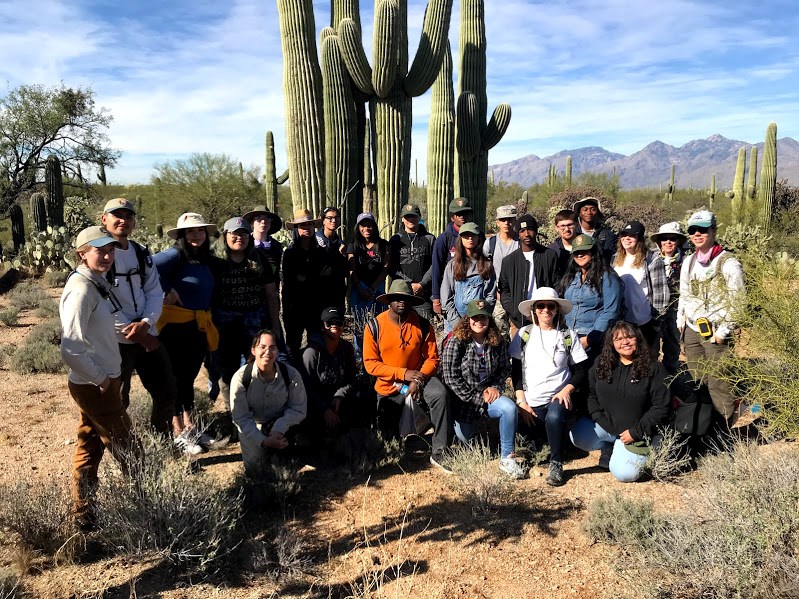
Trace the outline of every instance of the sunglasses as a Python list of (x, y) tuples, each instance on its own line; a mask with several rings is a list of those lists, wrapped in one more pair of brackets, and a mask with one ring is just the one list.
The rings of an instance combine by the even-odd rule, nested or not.
[(590, 250), (580, 250), (573, 252), (572, 255), (577, 258), (583, 257), (592, 255)]
[(701, 234), (705, 234), (709, 231), (709, 227), (693, 226), (688, 228), (688, 234), (691, 235), (698, 233)]
[(559, 305), (555, 303), (546, 303), (542, 302), (535, 305), (535, 311), (542, 311), (544, 310), (555, 311)]
[(669, 236), (671, 237), (665, 237), (661, 238), (662, 243), (663, 242), (667, 242), (676, 243), (680, 240), (679, 239), (678, 237), (673, 237)]
[(343, 325), (343, 321), (337, 320), (334, 320), (324, 323), (325, 328), (342, 327)]
[(340, 219), (340, 217), (336, 215), (334, 216), (328, 216), (324, 217), (324, 220), (329, 221), (335, 221)]

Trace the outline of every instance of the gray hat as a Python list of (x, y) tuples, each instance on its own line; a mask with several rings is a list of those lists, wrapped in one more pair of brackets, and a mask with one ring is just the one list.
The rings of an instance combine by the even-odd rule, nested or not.
[(514, 205), (506, 205), (497, 207), (496, 216), (497, 220), (509, 218), (516, 219), (517, 217), (517, 207)]
[(130, 211), (134, 214), (136, 214), (136, 210), (133, 204), (129, 200), (120, 197), (109, 200), (105, 205), (103, 210), (103, 214), (116, 211), (116, 210), (125, 209)]
[(118, 241), (113, 238), (102, 226), (91, 226), (80, 231), (75, 240), (75, 248), (79, 248), (87, 244), (93, 247), (103, 247), (110, 244), (120, 245)]
[(244, 218), (240, 217), (234, 217), (229, 219), (224, 223), (223, 228), (223, 232), (231, 232), (239, 230), (245, 230), (248, 234), (252, 234), (252, 229), (250, 225)]

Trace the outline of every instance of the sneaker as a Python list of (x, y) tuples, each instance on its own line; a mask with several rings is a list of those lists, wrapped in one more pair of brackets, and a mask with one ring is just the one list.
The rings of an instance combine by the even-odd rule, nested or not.
[(527, 470), (514, 454), (509, 455), (500, 459), (499, 465), (499, 469), (513, 479), (517, 480), (525, 478), (529, 474)]
[(219, 450), (225, 448), (230, 442), (230, 435), (217, 439), (211, 437), (207, 432), (203, 431), (196, 437), (195, 442), (207, 451)]
[(195, 456), (203, 453), (206, 451), (202, 446), (191, 439), (187, 430), (184, 429), (178, 436), (174, 438), (173, 442), (176, 448), (184, 454), (188, 456)]
[(613, 444), (606, 444), (602, 447), (598, 464), (599, 467), (609, 471), (609, 466), (611, 457), (613, 452)]
[(448, 474), (452, 474), (453, 472), (450, 465), (450, 460), (443, 451), (436, 451), (431, 455), (430, 459), (430, 463), (434, 466), (440, 469), (444, 472)]
[(556, 486), (561, 486), (565, 483), (563, 476), (563, 467), (561, 463), (552, 461), (549, 465), (549, 472), (547, 477), (545, 481), (548, 485), (558, 487)]

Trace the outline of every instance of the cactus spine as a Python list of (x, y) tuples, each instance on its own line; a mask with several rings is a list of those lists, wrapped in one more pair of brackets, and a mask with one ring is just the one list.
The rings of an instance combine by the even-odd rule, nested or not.
[(568, 155), (566, 161), (566, 168), (564, 178), (565, 187), (567, 188), (571, 187), (572, 181), (572, 155)]
[(12, 237), (15, 253), (18, 253), (25, 244), (25, 240), (24, 217), (22, 209), (17, 203), (11, 206), (9, 213), (12, 227)]
[(356, 18), (343, 18), (337, 26), (341, 52), (348, 71), (358, 89), (369, 98), (376, 144), (377, 212), (378, 224), (381, 229), (398, 220), (398, 208), (407, 200), (410, 175), (412, 99), (425, 93), (436, 80), (445, 52), (453, 0), (430, 0), (426, 9), (420, 43), (412, 65), (408, 68), (407, 0), (379, 0), (375, 3), (373, 37), (373, 67), (369, 65), (362, 44), (360, 27)]
[(503, 137), (510, 123), (511, 111), (509, 104), (501, 104), (497, 106), (487, 124), (485, 7), (484, 0), (462, 0), (460, 5), (459, 68), (456, 143), (456, 195), (468, 198), (474, 209), (474, 219), (482, 228), (486, 220), (488, 153)]
[(30, 195), (31, 216), (35, 231), (40, 232), (46, 231), (47, 227), (46, 196), (44, 193), (36, 192)]
[(761, 171), (761, 180), (758, 198), (758, 204), (759, 220), (764, 229), (769, 230), (776, 188), (777, 170), (777, 124), (772, 122), (768, 125), (766, 133)]
[(746, 163), (746, 150), (743, 146), (739, 150), (732, 190), (725, 195), (732, 200), (731, 203), (732, 223), (744, 222), (744, 179)]
[(322, 89), (322, 78), (318, 63), (312, 0), (277, 0), (281, 33), (282, 50), (284, 59), (283, 82), (286, 116), (286, 143), (291, 181), (292, 200), (295, 208), (305, 208), (318, 215), (324, 201), (324, 174), (325, 170)]
[(59, 159), (54, 155), (50, 155), (47, 159), (45, 169), (45, 179), (47, 191), (47, 203), (46, 207), (49, 224), (54, 227), (59, 227), (64, 226), (64, 198), (61, 167)]
[(455, 116), (454, 94), (452, 78), (453, 63), (449, 44), (448, 44), (439, 74), (432, 88), (431, 109), (428, 132), (428, 146), (427, 169), (428, 176), (427, 197), (427, 223), (430, 231), (444, 231), (448, 223), (448, 204), (454, 196)]
[(716, 177), (714, 173), (711, 178), (711, 184), (710, 189), (706, 192), (709, 197), (710, 210), (713, 210), (713, 206), (715, 198), (717, 192), (716, 181)]

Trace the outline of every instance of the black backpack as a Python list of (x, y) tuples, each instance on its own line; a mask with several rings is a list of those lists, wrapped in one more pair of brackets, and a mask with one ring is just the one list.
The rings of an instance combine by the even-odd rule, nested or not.
[[(140, 284), (142, 289), (144, 288), (147, 269), (153, 267), (152, 257), (148, 248), (139, 244), (129, 239), (129, 243), (133, 246), (136, 256), (138, 265), (135, 271), (121, 275), (129, 280), (134, 275), (138, 274), (140, 278)], [(115, 283), (117, 275), (115, 265), (113, 265), (106, 274), (106, 278), (111, 285), (115, 287)]]
[[(287, 366), (282, 362), (276, 360), (276, 364), (288, 393), (290, 380)], [(242, 381), (245, 391), (248, 390), (252, 380), (252, 363), (248, 361), (242, 377)]]

